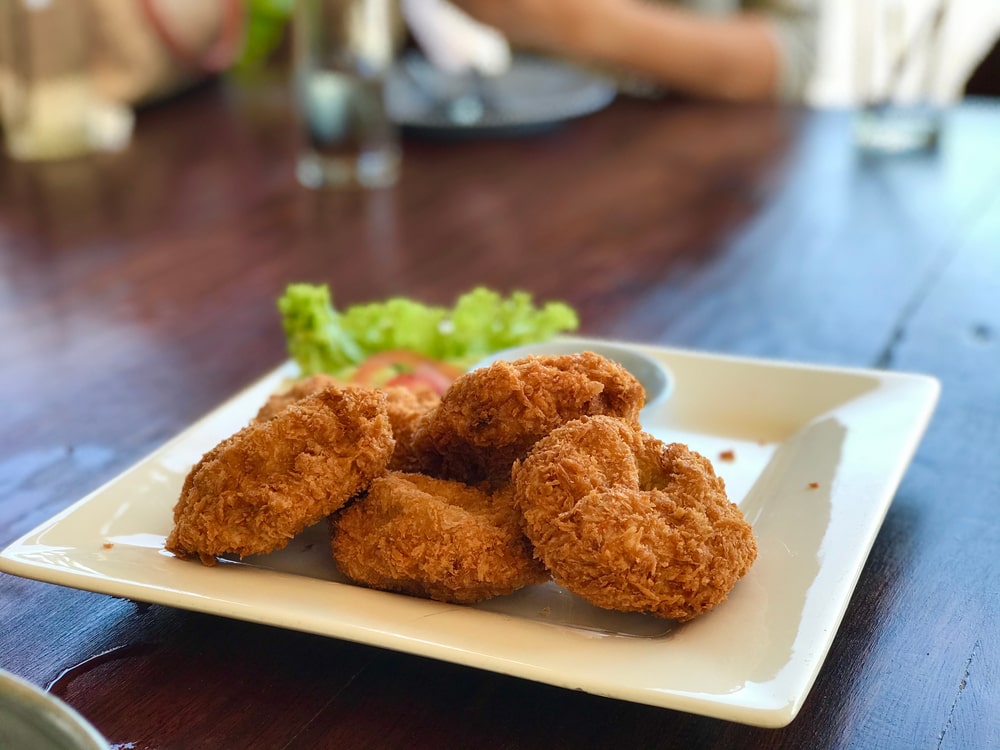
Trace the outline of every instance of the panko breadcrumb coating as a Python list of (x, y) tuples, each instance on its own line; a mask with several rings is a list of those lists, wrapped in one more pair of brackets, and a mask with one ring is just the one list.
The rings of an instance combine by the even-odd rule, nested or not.
[(312, 394), (329, 387), (338, 385), (338, 381), (331, 376), (321, 373), (317, 373), (294, 381), (287, 390), (272, 395), (257, 413), (254, 421), (265, 421), (271, 418), (288, 406)]
[(364, 489), (385, 470), (395, 445), (383, 394), (370, 389), (331, 387), (289, 405), (269, 420), (251, 424), (206, 453), (187, 476), (174, 511), (174, 526), (165, 547), (180, 557), (198, 556), (206, 564), (214, 564), (216, 556), (231, 552), (242, 556), (269, 552), (284, 547), (293, 536), (326, 517)]
[(707, 459), (680, 444), (665, 444), (622, 420), (599, 416), (575, 421), (558, 428), (537, 443), (526, 459), (514, 467), (515, 502), (524, 515), (526, 532), (540, 558), (560, 585), (598, 606), (614, 610), (646, 612), (669, 619), (688, 620), (722, 602), (739, 579), (746, 574), (756, 557), (757, 547), (752, 531), (737, 506), (728, 500), (723, 483)]
[(645, 400), (644, 390), (635, 377), (617, 363), (592, 352), (577, 354), (526, 357), (512, 362), (500, 361), (465, 374), (456, 380), (444, 395), (439, 406), (428, 413), (418, 426), (415, 439), (425, 472), (474, 485), (485, 480), (497, 485), (509, 481), (511, 467), (515, 460), (524, 457), (535, 442), (560, 425), (584, 415), (610, 415), (638, 425), (638, 417)]
[(413, 391), (408, 388), (399, 386), (386, 386), (382, 389), (386, 397), (387, 412), (391, 423), (396, 445), (389, 467), (393, 470), (404, 471), (419, 471), (423, 466), (423, 461), (415, 444), (415, 432), (421, 417), (440, 403), (440, 397), (435, 393), (428, 390)]
[[(440, 402), (440, 397), (432, 391), (424, 389), (416, 391), (400, 386), (385, 386), (380, 389), (386, 397), (386, 407), (396, 445), (389, 468), (402, 471), (420, 471), (424, 466), (424, 462), (414, 445), (415, 428), (421, 417)], [(258, 413), (254, 421), (266, 421), (290, 405), (309, 395), (329, 387), (338, 385), (338, 381), (329, 375), (319, 373), (297, 380), (286, 390), (271, 396)]]
[(510, 593), (526, 585), (548, 581), (548, 574), (533, 556), (508, 493), (493, 494), (456, 482), (431, 478), (424, 475), (391, 472), (373, 482), (367, 494), (336, 515), (331, 522), (333, 556), (342, 572), (354, 581), (370, 587), (451, 602), (467, 604)]

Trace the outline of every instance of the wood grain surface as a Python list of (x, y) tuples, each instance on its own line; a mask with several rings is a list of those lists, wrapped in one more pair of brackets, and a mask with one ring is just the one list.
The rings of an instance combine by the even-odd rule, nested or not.
[(579, 309), (585, 334), (766, 358), (930, 373), (943, 382), (941, 402), (884, 522), (826, 662), (799, 716), (786, 729), (768, 730), (603, 698), (347, 642), (57, 587), (0, 574), (0, 665), (63, 697), (120, 748), (979, 748), (1000, 747), (1000, 460), (1000, 110), (987, 100), (970, 100), (948, 113), (940, 151), (912, 158), (865, 159), (851, 145), (851, 113), (624, 99), (592, 116), (531, 137), (457, 140), (405, 138), (402, 182), (388, 191), (315, 193), (296, 186), (292, 172), (296, 138), (280, 94), (220, 82), (140, 112), (133, 144), (125, 154), (52, 165), (0, 164), (0, 545), (5, 545), (123, 470), (286, 357), (274, 300), (291, 281), (329, 282), (338, 306), (400, 294), (444, 304), (478, 283), (567, 301)]

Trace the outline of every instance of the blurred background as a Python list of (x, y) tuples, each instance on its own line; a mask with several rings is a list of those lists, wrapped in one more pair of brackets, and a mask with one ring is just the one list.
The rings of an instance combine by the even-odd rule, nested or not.
[(775, 99), (794, 107), (857, 108), (853, 142), (863, 152), (897, 153), (937, 149), (947, 108), (970, 94), (1000, 95), (997, 42), (1000, 31), (1000, 0), (705, 0), (684, 5), (608, 0), (629, 30), (558, 37), (582, 5), (574, 0), (558, 0), (548, 36), (531, 39), (532, 28), (551, 4), (537, 0), (130, 0), (1, 0), (0, 5), (0, 100), (6, 154), (18, 161), (65, 160), (93, 152), (125, 151), (136, 129), (136, 113), (222, 75), (229, 95), (244, 108), (242, 118), (296, 138), (295, 175), (305, 187), (387, 187), (396, 184), (402, 164), (401, 132), (442, 138), (525, 135), (604, 109), (618, 94), (651, 100), (714, 99), (757, 103)]
[[(941, 50), (938, 57), (942, 70), (941, 80), (942, 93), (950, 97), (961, 96), (969, 80), (982, 64), (983, 68), (974, 81), (974, 93), (1000, 94), (1000, 65), (997, 61), (996, 41), (1000, 30), (1000, 1), (954, 0), (948, 4), (948, 18), (942, 30)], [(863, 13), (879, 5), (879, 1), (821, 0), (816, 71), (808, 89), (808, 102), (815, 106), (849, 106), (859, 103), (862, 95), (857, 74), (857, 56), (860, 46), (872, 31), (866, 24), (873, 21), (872, 15)], [(906, 4), (919, 13), (935, 3), (922, 0), (913, 0)]]

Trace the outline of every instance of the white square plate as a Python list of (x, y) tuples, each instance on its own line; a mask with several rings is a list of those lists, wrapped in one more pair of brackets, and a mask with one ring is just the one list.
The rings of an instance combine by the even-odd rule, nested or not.
[(723, 605), (682, 626), (648, 616), (603, 612), (550, 583), (468, 608), (366, 589), (346, 583), (331, 559), (323, 525), (310, 529), (281, 552), (208, 567), (175, 558), (161, 548), (172, 524), (171, 512), (188, 469), (208, 449), (246, 424), (265, 400), (296, 369), (288, 363), (245, 390), (130, 469), (7, 547), (0, 555), (0, 570), (71, 587), (362, 642), (610, 697), (762, 726), (781, 727), (794, 719), (822, 665), (889, 504), (928, 423), (939, 393), (938, 381), (923, 375), (833, 368), (735, 358), (635, 345), (665, 363), (675, 377), (672, 398), (643, 413), (643, 428), (664, 440), (684, 442), (711, 459), (758, 536), (759, 558)]

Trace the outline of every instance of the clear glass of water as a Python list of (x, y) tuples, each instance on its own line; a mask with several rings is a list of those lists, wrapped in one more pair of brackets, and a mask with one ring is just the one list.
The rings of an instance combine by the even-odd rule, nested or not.
[(304, 140), (298, 159), (296, 172), (299, 182), (310, 188), (339, 187), (379, 188), (394, 185), (400, 172), (401, 154), (398, 130), (387, 113), (385, 102), (385, 80), (395, 56), (394, 0), (296, 0), (293, 31), (294, 57), (294, 95)]
[(871, 154), (901, 154), (932, 151), (937, 148), (941, 133), (944, 102), (938, 83), (941, 57), (942, 31), (947, 18), (948, 0), (929, 0), (925, 3), (906, 0), (855, 0), (855, 13), (857, 25), (856, 80), (861, 103), (855, 124), (855, 140), (861, 151)]

